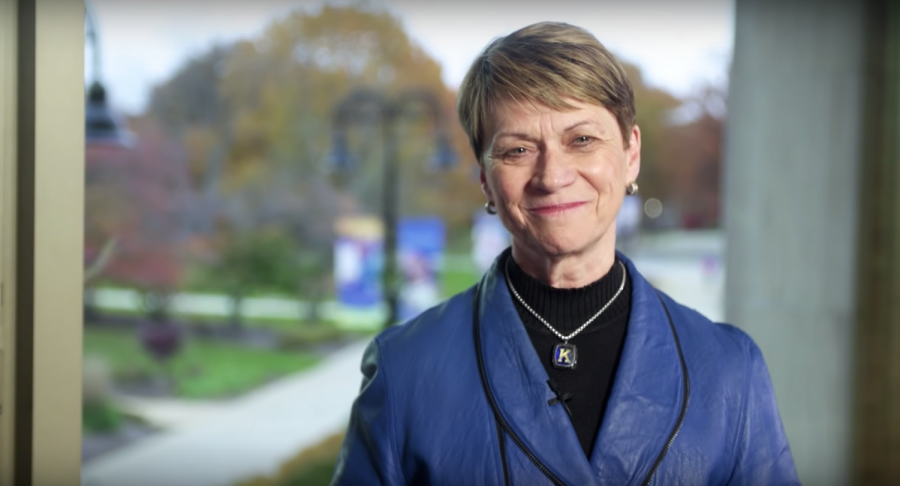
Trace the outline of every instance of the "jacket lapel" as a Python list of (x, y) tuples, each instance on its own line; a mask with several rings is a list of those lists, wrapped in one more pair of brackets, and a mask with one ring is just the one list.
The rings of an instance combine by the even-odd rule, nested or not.
[[(538, 357), (514, 306), (503, 273), (498, 264), (504, 259), (501, 255), (482, 281), (479, 317), (481, 348), (488, 385), (506, 422), (532, 453), (559, 478), (569, 485), (596, 485), (596, 476), (582, 450), (570, 421), (562, 405), (550, 406), (547, 401), (555, 397), (547, 384), (548, 376)], [(509, 450), (516, 448), (511, 440), (506, 442)]]
[[(568, 485), (621, 484), (637, 484), (646, 477), (676, 424), (683, 400), (684, 384), (678, 353), (665, 311), (654, 289), (637, 271), (632, 262), (621, 254), (617, 254), (625, 264), (632, 283), (631, 311), (623, 350), (605, 415), (589, 461), (585, 457), (564, 407), (547, 405), (554, 395), (545, 382), (548, 378), (514, 306), (499, 262), (504, 261), (501, 255), (482, 281), (479, 315), (482, 353), (488, 385), (505, 420), (533, 454)], [(509, 441), (508, 448), (516, 447)]]
[(601, 484), (625, 484), (624, 479), (628, 478), (627, 484), (636, 484), (646, 476), (669, 437), (678, 419), (684, 393), (684, 384), (679, 355), (666, 313), (654, 289), (637, 271), (633, 264), (621, 254), (617, 256), (625, 263), (632, 282), (632, 297), (631, 312), (625, 342), (605, 415), (590, 460), (591, 466), (598, 473)]

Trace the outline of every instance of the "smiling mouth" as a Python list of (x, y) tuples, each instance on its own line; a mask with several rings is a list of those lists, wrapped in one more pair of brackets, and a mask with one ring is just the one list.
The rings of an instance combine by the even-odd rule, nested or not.
[(574, 209), (581, 206), (585, 204), (584, 202), (574, 202), (572, 203), (568, 203), (552, 205), (541, 206), (537, 207), (531, 209), (532, 212), (542, 215), (550, 215), (562, 213), (569, 210)]

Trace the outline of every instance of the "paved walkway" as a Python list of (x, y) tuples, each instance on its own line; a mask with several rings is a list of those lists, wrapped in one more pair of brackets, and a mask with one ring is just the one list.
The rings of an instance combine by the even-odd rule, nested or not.
[(335, 352), (312, 370), (274, 382), (244, 397), (226, 403), (219, 407), (207, 403), (180, 409), (176, 402), (168, 402), (157, 408), (156, 417), (169, 425), (170, 430), (94, 459), (83, 467), (82, 484), (88, 486), (230, 486), (253, 477), (274, 475), (285, 462), (303, 450), (346, 427), (352, 403), (358, 393), (361, 380), (360, 361), (367, 342), (358, 342)]
[(219, 413), (233, 406), (233, 402), (225, 400), (190, 400), (159, 398), (144, 398), (125, 395), (115, 397), (114, 402), (118, 409), (132, 416), (139, 417), (144, 422), (154, 428), (163, 431), (179, 430), (193, 427), (207, 419), (216, 417)]

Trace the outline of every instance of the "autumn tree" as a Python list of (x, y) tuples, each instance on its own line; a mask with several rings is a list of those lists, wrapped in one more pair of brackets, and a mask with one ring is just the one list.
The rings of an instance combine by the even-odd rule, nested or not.
[(280, 227), (268, 227), (252, 233), (234, 235), (228, 239), (212, 264), (204, 267), (200, 273), (199, 278), (208, 282), (207, 287), (217, 287), (225, 291), (231, 299), (231, 328), (239, 333), (242, 329), (242, 305), (245, 297), (254, 292), (292, 293), (296, 291), (296, 278), (301, 269), (294, 243)]
[(398, 155), (402, 170), (395, 186), (400, 192), (401, 214), (440, 214), (451, 224), (467, 231), (471, 212), (480, 205), (480, 192), (471, 170), (472, 159), (467, 155), (467, 144), (453, 116), (453, 93), (442, 84), (440, 66), (409, 38), (397, 17), (366, 3), (344, 7), (324, 6), (316, 12), (297, 11), (271, 24), (258, 37), (215, 47), (189, 61), (173, 77), (155, 89), (147, 114), (181, 139), (186, 151), (190, 185), (198, 195), (196, 202), (208, 208), (200, 225), (224, 252), (226, 236), (255, 231), (262, 225), (279, 222), (293, 235), (306, 261), (321, 261), (323, 274), (329, 271), (335, 217), (344, 212), (378, 212), (384, 152), (382, 130), (377, 119), (361, 120), (348, 129), (350, 148), (361, 162), (350, 178), (339, 180), (332, 176), (325, 162), (332, 144), (334, 108), (356, 87), (372, 88), (388, 98), (410, 88), (430, 90), (444, 106), (442, 125), (451, 128), (450, 137), (465, 164), (450, 174), (435, 175), (424, 162), (433, 146), (434, 127), (428, 126), (412, 105), (403, 121), (393, 128), (400, 143)]
[[(454, 116), (453, 95), (442, 83), (440, 66), (409, 38), (398, 19), (385, 11), (359, 5), (350, 7), (325, 6), (317, 13), (298, 12), (270, 26), (260, 38), (237, 45), (225, 90), (240, 108), (236, 133), (246, 135), (239, 143), (244, 146), (242, 166), (254, 165), (253, 160), (262, 160), (261, 151), (265, 151), (273, 162), (302, 167), (311, 181), (328, 169), (324, 163), (331, 147), (334, 127), (332, 123), (337, 105), (358, 86), (373, 89), (389, 100), (408, 89), (424, 89), (434, 94), (443, 106), (443, 125), (449, 128), (458, 153), (465, 154), (467, 146)], [(403, 214), (439, 214), (452, 221), (467, 220), (480, 197), (477, 186), (472, 188), (464, 167), (451, 174), (437, 175), (429, 172), (426, 161), (433, 147), (434, 127), (424, 124), (411, 105), (406, 122), (392, 128), (400, 141), (398, 157), (403, 169), (397, 182)], [(380, 205), (381, 178), (384, 165), (383, 128), (374, 118), (360, 120), (348, 129), (349, 150), (360, 160), (353, 176), (342, 182), (360, 210), (372, 211)], [(466, 189), (448, 182), (466, 181)], [(469, 202), (463, 208), (455, 204), (459, 200)]]
[(705, 87), (684, 101), (679, 109), (682, 120), (667, 127), (669, 137), (665, 140), (667, 155), (665, 171), (668, 175), (670, 190), (670, 200), (677, 206), (682, 226), (689, 228), (706, 228), (718, 226), (720, 211), (720, 190), (724, 125), (725, 121), (725, 98), (724, 89), (714, 85)]
[(85, 235), (85, 262), (90, 285), (95, 281), (104, 281), (156, 291), (170, 291), (180, 284), (183, 274), (183, 244), (185, 237), (183, 211), (189, 205), (184, 168), (179, 147), (151, 123), (138, 122), (130, 124), (136, 135), (134, 147), (128, 147), (88, 144), (86, 152)]

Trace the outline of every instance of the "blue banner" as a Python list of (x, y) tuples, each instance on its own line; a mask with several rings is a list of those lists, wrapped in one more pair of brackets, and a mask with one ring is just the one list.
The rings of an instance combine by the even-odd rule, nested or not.
[(382, 236), (382, 225), (376, 218), (345, 218), (338, 222), (334, 257), (336, 296), (339, 303), (343, 306), (369, 308), (377, 305), (382, 301), (381, 278), (383, 263)]
[(440, 302), (441, 298), (438, 270), (442, 260), (445, 248), (445, 226), (442, 220), (436, 217), (419, 217), (401, 219), (398, 229), (398, 260), (400, 273), (402, 277), (398, 312), (400, 321), (408, 320)]

